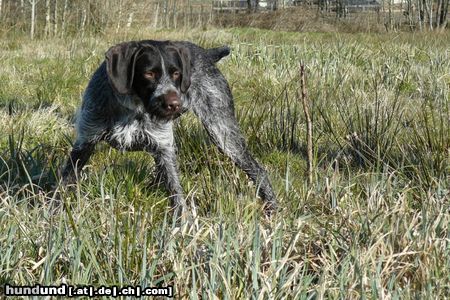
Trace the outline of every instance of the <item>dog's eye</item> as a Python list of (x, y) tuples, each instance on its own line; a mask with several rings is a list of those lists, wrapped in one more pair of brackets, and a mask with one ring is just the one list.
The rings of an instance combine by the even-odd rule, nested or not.
[(177, 80), (181, 75), (182, 74), (178, 71), (174, 71), (176, 72), (173, 72), (172, 76), (173, 80)]
[(152, 71), (148, 71), (144, 73), (144, 77), (147, 79), (154, 80), (156, 77), (156, 73)]

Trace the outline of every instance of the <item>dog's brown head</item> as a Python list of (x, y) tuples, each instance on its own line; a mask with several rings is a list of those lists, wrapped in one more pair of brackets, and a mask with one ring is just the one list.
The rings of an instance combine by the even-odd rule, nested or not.
[(106, 52), (106, 64), (109, 81), (115, 91), (122, 95), (136, 95), (142, 100), (147, 112), (159, 117), (167, 119), (171, 119), (179, 115), (182, 104), (182, 100), (181, 95), (187, 92), (191, 83), (191, 62), (190, 53), (188, 49), (175, 43), (155, 41), (144, 41), (140, 42), (132, 42), (122, 43), (112, 47)]

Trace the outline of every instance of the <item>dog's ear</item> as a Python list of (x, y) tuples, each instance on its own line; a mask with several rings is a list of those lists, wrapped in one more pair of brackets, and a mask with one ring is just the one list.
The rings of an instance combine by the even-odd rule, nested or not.
[(188, 49), (184, 47), (179, 47), (178, 50), (179, 54), (181, 58), (182, 64), (183, 65), (182, 74), (181, 91), (182, 93), (186, 93), (191, 84), (191, 57), (189, 49)]
[(171, 49), (175, 50), (178, 54), (181, 60), (182, 68), (182, 77), (181, 86), (180, 88), (182, 93), (186, 93), (191, 84), (191, 54), (189, 49), (183, 46), (182, 46), (175, 44), (170, 44), (169, 49)]
[(116, 45), (110, 48), (105, 54), (106, 62), (107, 74), (110, 82), (115, 91), (120, 94), (128, 94), (132, 93), (132, 88), (134, 73), (135, 65), (137, 54), (140, 48), (139, 44), (135, 42), (128, 42)]

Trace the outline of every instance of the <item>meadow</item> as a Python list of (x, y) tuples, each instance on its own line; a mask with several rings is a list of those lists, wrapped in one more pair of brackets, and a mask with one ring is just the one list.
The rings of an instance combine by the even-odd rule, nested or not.
[[(384, 34), (300, 33), (243, 28), (191, 30), (154, 30), (142, 28), (115, 33), (87, 34), (30, 41), (28, 37), (3, 34), (0, 45), (0, 284), (41, 284), (174, 286), (176, 298), (247, 299), (365, 299), (444, 299), (450, 296), (450, 172), (450, 33), (388, 33)], [(229, 45), (233, 53), (219, 64), (233, 91), (238, 119), (251, 151), (268, 170), (279, 201), (279, 211), (271, 217), (265, 216), (254, 187), (246, 176), (215, 148), (195, 116), (189, 114), (181, 117), (175, 128), (182, 182), (188, 201), (195, 204), (186, 220), (178, 223), (168, 209), (167, 193), (151, 185), (154, 160), (146, 153), (122, 153), (100, 144), (75, 189), (69, 190), (58, 184), (56, 174), (69, 153), (74, 136), (73, 120), (85, 86), (110, 46), (123, 40), (163, 39), (189, 40), (206, 47)], [(314, 171), (312, 184), (307, 181), (306, 124), (300, 99), (299, 65), (302, 61), (307, 68), (306, 85), (313, 121)]]

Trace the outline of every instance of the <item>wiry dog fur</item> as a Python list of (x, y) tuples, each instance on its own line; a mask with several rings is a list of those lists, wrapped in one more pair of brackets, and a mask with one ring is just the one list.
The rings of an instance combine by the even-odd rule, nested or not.
[(154, 156), (157, 167), (156, 175), (165, 185), (170, 194), (174, 204), (186, 206), (178, 175), (173, 134), (173, 120), (190, 109), (198, 116), (212, 140), (222, 152), (229, 156), (256, 184), (258, 193), (266, 202), (267, 206), (273, 208), (277, 202), (265, 170), (253, 159), (248, 150), (235, 118), (233, 99), (227, 81), (214, 64), (229, 53), (229, 47), (205, 49), (188, 42), (154, 41), (140, 41), (119, 44), (110, 48), (106, 54), (106, 59), (95, 72), (86, 90), (76, 121), (77, 138), (62, 174), (64, 182), (72, 182), (76, 179), (75, 172), (79, 172), (86, 163), (93, 152), (96, 142), (105, 141), (117, 149), (131, 151), (139, 150), (147, 151)]

